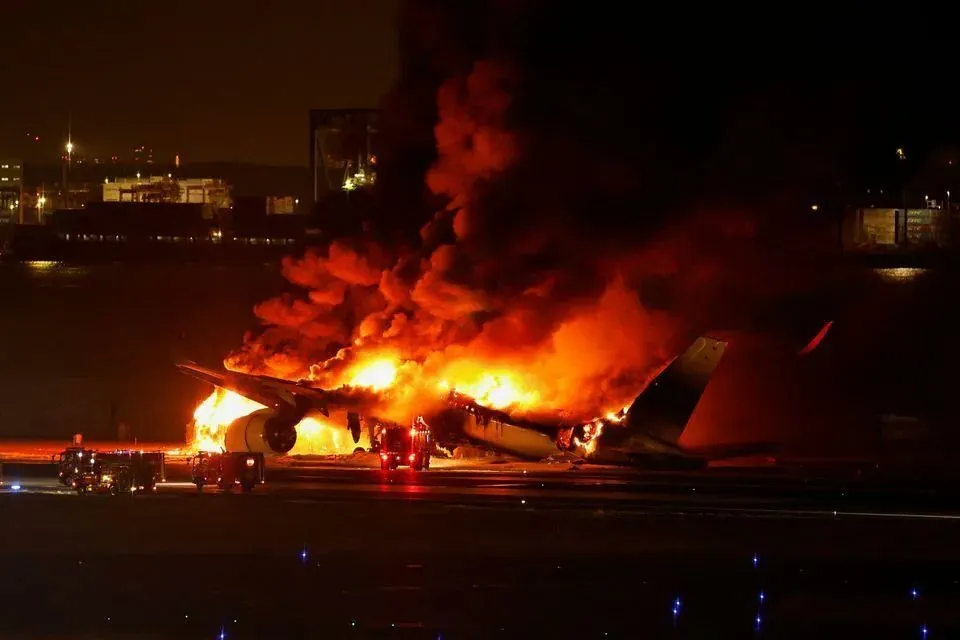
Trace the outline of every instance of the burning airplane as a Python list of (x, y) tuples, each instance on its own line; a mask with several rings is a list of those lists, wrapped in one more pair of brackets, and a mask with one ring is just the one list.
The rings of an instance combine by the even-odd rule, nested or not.
[(680, 445), (680, 438), (727, 347), (727, 343), (708, 337), (700, 337), (660, 372), (628, 406), (585, 423), (573, 425), (539, 423), (515, 418), (504, 412), (488, 409), (467, 398), (454, 395), (450, 404), (456, 408), (462, 433), (472, 441), (524, 459), (543, 459), (566, 451), (592, 463), (660, 468), (696, 468), (706, 466), (707, 462), (770, 451), (771, 445), (764, 443), (721, 445), (693, 449)]
[[(261, 323), (224, 362), (225, 372), (184, 363), (180, 370), (219, 388), (195, 412), (195, 444), (202, 447), (285, 453), (348, 453), (364, 444), (364, 422), (407, 425), (420, 416), (428, 421), (442, 443), (466, 440), (523, 458), (543, 458), (560, 453), (616, 464), (699, 465), (715, 457), (739, 454), (743, 448), (688, 449), (679, 439), (726, 348), (725, 342), (702, 336), (686, 349), (685, 339), (709, 325), (735, 325), (756, 300), (772, 295), (761, 285), (776, 281), (775, 291), (789, 290), (786, 278), (758, 278), (761, 254), (749, 216), (705, 213), (688, 219), (637, 208), (633, 216), (622, 215), (640, 200), (625, 198), (626, 174), (599, 157), (591, 181), (557, 178), (553, 168), (544, 174), (539, 163), (558, 156), (556, 130), (544, 138), (540, 127), (519, 127), (509, 112), (513, 94), (525, 85), (512, 66), (479, 59), (468, 73), (449, 78), (437, 88), (436, 160), (422, 177), (431, 193), (448, 203), (430, 216), (417, 209), (418, 236), (386, 228), (403, 216), (386, 215), (394, 205), (385, 194), (381, 221), (348, 238), (335, 234), (322, 245), (282, 260), (282, 276), (298, 289), (261, 302), (253, 310)], [(626, 216), (634, 225), (625, 233)]]
[[(480, 404), (477, 399), (454, 389), (448, 390), (441, 409), (429, 417), (438, 431), (439, 445), (448, 447), (467, 441), (524, 459), (542, 459), (566, 453), (595, 463), (660, 467), (703, 467), (708, 461), (764, 451), (767, 445), (757, 443), (688, 450), (678, 442), (725, 350), (727, 343), (707, 337), (700, 337), (660, 372), (628, 406), (591, 421), (574, 424), (529, 420)], [(223, 428), (216, 445), (232, 451), (253, 451), (277, 454), (289, 453), (296, 444), (298, 426), (317, 412), (349, 432), (355, 445), (361, 441), (361, 419), (378, 421), (374, 396), (351, 389), (326, 390), (313, 388), (304, 383), (227, 371), (221, 373), (190, 362), (177, 365), (182, 372), (219, 387), (219, 402), (231, 403), (245, 414), (233, 416)], [(200, 423), (210, 423), (210, 416), (200, 415)]]
[(361, 430), (359, 414), (354, 411), (344, 412), (345, 407), (361, 407), (365, 401), (362, 393), (316, 389), (305, 384), (291, 382), (265, 376), (257, 376), (228, 371), (216, 371), (191, 362), (176, 365), (181, 372), (215, 386), (217, 390), (201, 404), (194, 413), (195, 432), (192, 444), (201, 450), (245, 451), (272, 454), (286, 454), (295, 449), (299, 434), (305, 431), (316, 433), (331, 418), (331, 411), (344, 414), (346, 426), (355, 444), (360, 442)]

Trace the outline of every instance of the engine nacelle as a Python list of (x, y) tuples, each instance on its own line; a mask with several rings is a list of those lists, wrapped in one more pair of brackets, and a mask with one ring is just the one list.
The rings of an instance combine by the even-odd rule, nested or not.
[(285, 454), (292, 450), (297, 440), (296, 425), (302, 417), (290, 417), (278, 415), (273, 409), (264, 408), (237, 419), (228, 425), (225, 435), (225, 447), (228, 452), (249, 452), (269, 454)]

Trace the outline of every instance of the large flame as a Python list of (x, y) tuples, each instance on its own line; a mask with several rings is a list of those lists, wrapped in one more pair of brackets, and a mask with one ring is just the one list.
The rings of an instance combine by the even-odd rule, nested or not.
[(226, 389), (217, 388), (195, 410), (193, 416), (194, 432), (192, 442), (192, 447), (199, 451), (221, 451), (224, 447), (226, 427), (235, 420), (265, 407), (261, 404)]
[[(217, 388), (196, 409), (193, 416), (193, 435), (189, 445), (192, 450), (218, 452), (224, 450), (226, 431), (228, 424), (265, 406), (226, 389)], [(369, 439), (366, 433), (361, 434), (360, 442), (355, 444), (346, 429), (319, 413), (309, 413), (296, 426), (297, 442), (288, 455), (326, 455), (351, 453), (358, 447), (366, 449), (370, 446)]]
[(348, 384), (351, 386), (364, 388), (376, 391), (382, 391), (392, 386), (397, 379), (397, 363), (389, 357), (380, 357), (353, 368), (348, 375)]
[[(451, 383), (447, 378), (438, 383), (441, 391), (454, 392), (471, 397), (477, 403), (487, 407), (502, 410), (528, 410), (536, 406), (539, 399), (537, 392), (523, 388), (511, 373), (507, 372), (495, 373), (488, 373), (480, 370), (471, 375), (467, 374), (454, 378), (460, 382)], [(469, 363), (458, 363), (457, 369), (470, 369)]]

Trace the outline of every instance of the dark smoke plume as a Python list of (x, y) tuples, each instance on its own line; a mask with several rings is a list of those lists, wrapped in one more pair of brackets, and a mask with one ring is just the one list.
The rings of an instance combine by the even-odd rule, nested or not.
[[(701, 54), (690, 62), (632, 21), (591, 14), (582, 4), (491, 2), (406, 2), (401, 19), (401, 78), (385, 104), (389, 149), (383, 153), (376, 232), (340, 238), (283, 263), (284, 275), (304, 292), (264, 302), (255, 311), (266, 327), (226, 361), (231, 368), (292, 378), (310, 377), (322, 386), (346, 383), (351, 365), (381, 352), (415, 364), (410, 376), (431, 381), (497, 369), (512, 371), (536, 390), (539, 408), (565, 408), (585, 418), (629, 401), (654, 369), (696, 333), (719, 328), (764, 329), (822, 311), (803, 308), (804, 297), (820, 293), (811, 251), (822, 225), (809, 219), (808, 189), (829, 170), (829, 149), (810, 148), (832, 129), (795, 118), (799, 111), (783, 80), (769, 81), (748, 65), (733, 75), (730, 65), (745, 61), (738, 55)], [(417, 234), (386, 234), (396, 241), (384, 242), (383, 228), (417, 229)], [(479, 364), (465, 373), (462, 362)]]

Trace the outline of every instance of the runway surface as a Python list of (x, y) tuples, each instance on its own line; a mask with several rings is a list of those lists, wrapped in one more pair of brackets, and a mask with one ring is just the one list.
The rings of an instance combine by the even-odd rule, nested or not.
[[(749, 637), (806, 638), (824, 631), (913, 639), (926, 624), (932, 638), (960, 634), (955, 612), (960, 606), (960, 520), (950, 492), (745, 470), (674, 474), (563, 465), (490, 465), (415, 473), (301, 461), (267, 468), (267, 482), (249, 495), (194, 489), (182, 464), (168, 465), (169, 481), (149, 496), (76, 495), (55, 483), (52, 464), (4, 464), (0, 503), (0, 560), (6, 570), (0, 593), (5, 609), (0, 632), (27, 637), (141, 637), (228, 638), (319, 637), (627, 637)], [(57, 616), (35, 616), (37, 610), (57, 611)]]
[[(722, 514), (762, 517), (849, 517), (960, 520), (960, 491), (945, 483), (936, 487), (898, 482), (863, 481), (850, 477), (830, 477), (790, 474), (767, 469), (730, 469), (695, 472), (656, 472), (618, 468), (536, 463), (476, 464), (439, 460), (439, 467), (423, 473), (404, 468), (386, 472), (348, 460), (268, 463), (265, 482), (247, 498), (302, 501), (400, 500), (434, 503), (572, 510), (601, 508), (635, 512)], [(53, 464), (7, 463), (0, 467), (0, 492), (11, 492), (72, 495), (72, 491), (56, 482)], [(159, 498), (196, 494), (186, 463), (167, 463), (166, 481), (158, 486)], [(212, 486), (203, 491), (209, 495), (222, 493)]]

